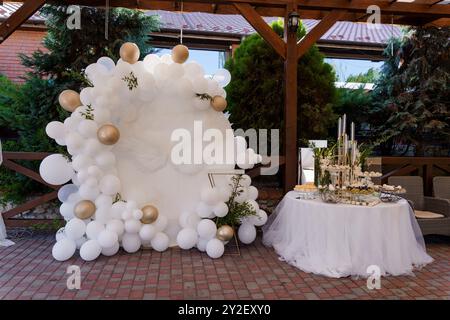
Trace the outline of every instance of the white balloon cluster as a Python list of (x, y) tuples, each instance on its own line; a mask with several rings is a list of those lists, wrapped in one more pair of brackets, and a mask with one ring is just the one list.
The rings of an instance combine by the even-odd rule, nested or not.
[[(180, 247), (184, 249), (189, 249), (195, 246), (201, 251), (206, 251), (209, 256), (213, 258), (217, 258), (222, 256), (224, 252), (224, 245), (227, 241), (219, 239), (216, 225), (212, 219), (225, 217), (228, 213), (228, 207), (226, 202), (230, 199), (232, 192), (232, 183), (230, 182), (218, 187), (206, 187), (201, 190), (201, 200), (197, 205), (195, 212), (185, 212), (180, 216), (179, 223), (182, 228), (177, 237), (177, 242)], [(248, 244), (254, 241), (256, 237), (256, 230), (255, 226), (261, 226), (265, 224), (267, 220), (267, 215), (265, 211), (260, 209), (256, 201), (258, 194), (257, 188), (251, 185), (251, 178), (247, 175), (242, 175), (239, 189), (239, 195), (234, 200), (239, 203), (247, 202), (257, 214), (243, 219), (239, 228), (238, 235), (239, 240), (243, 243)]]
[[(86, 68), (85, 72), (93, 87), (84, 88), (79, 95), (75, 91), (67, 90), (62, 93), (59, 100), (62, 107), (72, 113), (64, 122), (52, 121), (46, 126), (46, 133), (60, 145), (66, 146), (72, 160), (60, 154), (49, 155), (40, 165), (40, 173), (45, 182), (55, 185), (61, 185), (71, 181), (59, 190), (58, 197), (61, 202), (60, 212), (67, 222), (65, 227), (58, 231), (52, 253), (54, 258), (59, 261), (68, 260), (78, 248), (81, 258), (90, 262), (100, 255), (110, 256), (117, 253), (120, 246), (128, 253), (136, 252), (142, 247), (150, 247), (158, 251), (165, 251), (170, 245), (168, 233), (170, 228), (168, 219), (155, 208), (150, 212), (153, 218), (149, 220), (143, 203), (137, 203), (135, 199), (121, 200), (120, 195), (123, 188), (119, 175), (114, 150), (115, 144), (120, 138), (120, 131), (130, 125), (138, 116), (139, 107), (148, 106), (157, 95), (165, 94), (165, 88), (171, 86), (170, 94), (185, 99), (192, 99), (189, 104), (194, 107), (193, 112), (200, 112), (211, 107), (218, 111), (211, 101), (200, 99), (196, 93), (204, 93), (211, 97), (225, 97), (223, 86), (229, 83), (229, 73), (223, 69), (212, 79), (205, 78), (203, 68), (195, 62), (183, 63), (174, 62), (171, 55), (158, 56), (153, 54), (147, 55), (142, 62), (135, 59), (137, 46), (128, 43), (116, 65), (109, 57), (103, 57)], [(226, 186), (201, 190), (201, 200), (193, 211), (184, 213), (178, 218), (181, 229), (176, 236), (177, 244), (183, 249), (199, 248), (213, 258), (222, 257), (225, 241), (219, 240), (215, 222), (210, 219), (227, 216), (228, 208), (226, 203), (232, 191)], [(250, 177), (244, 176), (244, 185), (237, 201), (248, 201), (258, 214), (243, 221), (238, 233), (239, 239), (244, 243), (251, 243), (256, 237), (255, 226), (263, 225), (267, 219), (266, 213), (257, 206), (256, 199), (259, 191), (251, 185)], [(248, 168), (261, 159), (252, 149), (248, 149), (244, 138), (236, 137), (235, 142), (245, 153), (246, 161), (237, 162), (241, 168)]]

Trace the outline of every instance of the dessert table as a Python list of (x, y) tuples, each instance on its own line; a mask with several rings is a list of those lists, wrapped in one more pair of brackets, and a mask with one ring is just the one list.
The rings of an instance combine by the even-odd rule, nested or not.
[(411, 208), (406, 200), (401, 200), (395, 203), (381, 203), (373, 207), (344, 204), (333, 204), (323, 202), (319, 199), (305, 200), (298, 199), (297, 192), (292, 191), (287, 193), (267, 222), (263, 229), (263, 243), (268, 246), (272, 246), (279, 255), (281, 259), (304, 271), (336, 278), (350, 276), (368, 277), (367, 268), (372, 265), (379, 266), (382, 275), (410, 275), (415, 267), (420, 267), (434, 261), (426, 252), (423, 237)]

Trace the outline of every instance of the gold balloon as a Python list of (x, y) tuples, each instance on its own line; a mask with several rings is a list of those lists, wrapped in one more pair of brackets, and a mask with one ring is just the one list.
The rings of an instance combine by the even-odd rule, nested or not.
[(70, 112), (72, 112), (78, 107), (82, 105), (82, 103), (80, 99), (80, 96), (76, 91), (72, 90), (65, 90), (60, 93), (58, 100), (62, 108)]
[(80, 219), (87, 219), (93, 216), (96, 210), (96, 206), (95, 205), (92, 201), (88, 200), (83, 200), (79, 202), (75, 206), (74, 210), (75, 216), (79, 218)]
[(179, 44), (172, 49), (172, 60), (176, 63), (184, 63), (189, 57), (189, 51), (187, 47), (183, 45)]
[(140, 221), (144, 224), (150, 224), (157, 220), (158, 216), (159, 215), (158, 210), (155, 206), (151, 205), (145, 205), (141, 210), (143, 213), (143, 215)]
[(234, 235), (234, 231), (232, 227), (228, 225), (224, 225), (220, 227), (219, 227), (217, 231), (216, 235), (218, 239), (224, 241), (228, 241), (232, 239)]
[(211, 105), (215, 111), (221, 112), (224, 111), (227, 106), (227, 101), (222, 96), (216, 95), (218, 96), (214, 96), (211, 101)]
[(105, 124), (98, 129), (97, 134), (98, 140), (103, 144), (108, 145), (112, 145), (116, 143), (117, 143), (120, 138), (120, 131), (114, 125), (110, 124)]
[(132, 64), (136, 63), (139, 59), (140, 55), (140, 51), (138, 46), (135, 43), (127, 42), (121, 46), (120, 51), (120, 55), (121, 59), (131, 64)]

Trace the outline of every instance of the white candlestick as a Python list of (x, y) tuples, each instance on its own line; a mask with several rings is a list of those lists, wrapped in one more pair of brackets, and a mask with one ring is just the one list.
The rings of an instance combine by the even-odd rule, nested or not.
[(346, 114), (343, 115), (342, 128), (342, 134), (344, 134), (345, 136), (346, 130)]
[(342, 134), (342, 119), (343, 118), (339, 117), (338, 122), (338, 138), (337, 136), (338, 140), (339, 140)]
[(351, 141), (354, 141), (355, 139), (355, 125), (353, 121), (351, 124)]

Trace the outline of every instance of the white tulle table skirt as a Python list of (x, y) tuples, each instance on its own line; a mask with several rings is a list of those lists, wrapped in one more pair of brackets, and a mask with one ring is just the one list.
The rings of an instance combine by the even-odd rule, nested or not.
[(379, 266), (382, 275), (395, 275), (412, 274), (414, 267), (420, 267), (434, 261), (426, 252), (423, 237), (416, 220), (410, 207), (406, 201), (402, 200), (396, 203), (382, 203), (373, 207), (365, 207), (349, 205), (324, 203), (320, 200), (304, 200), (296, 199), (296, 193), (292, 191), (285, 196), (269, 219), (264, 228), (263, 243), (268, 246), (273, 246), (281, 259), (302, 270), (331, 277), (359, 276), (368, 277), (367, 268), (372, 265)]

